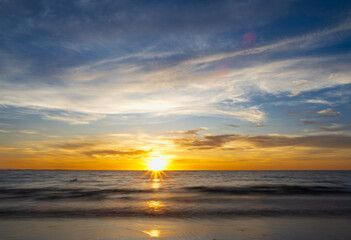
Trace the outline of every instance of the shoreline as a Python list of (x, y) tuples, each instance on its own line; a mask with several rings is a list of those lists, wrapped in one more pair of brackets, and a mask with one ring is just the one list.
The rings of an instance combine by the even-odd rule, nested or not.
[(351, 235), (351, 230), (349, 227), (351, 222), (350, 218), (335, 217), (331, 218), (323, 217), (278, 217), (274, 218), (270, 217), (243, 217), (232, 219), (225, 219), (221, 218), (211, 219), (187, 218), (183, 219), (175, 218), (166, 218), (160, 219), (140, 217), (138, 218), (115, 218), (107, 217), (105, 218), (37, 218), (13, 219), (0, 219), (0, 236), (5, 239), (10, 240), (22, 240), (26, 239), (47, 240), (56, 240), (67, 239), (74, 240), (83, 239), (87, 240), (144, 239), (168, 239), (172, 240), (189, 239), (229, 240), (254, 239), (276, 240), (280, 239), (289, 240), (308, 240), (312, 239), (327, 240), (332, 239), (347, 240)]

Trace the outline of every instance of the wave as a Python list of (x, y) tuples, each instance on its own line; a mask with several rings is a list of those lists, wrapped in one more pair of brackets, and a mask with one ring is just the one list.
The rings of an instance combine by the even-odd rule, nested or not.
[(70, 187), (16, 188), (0, 187), (0, 218), (15, 217), (124, 217), (171, 217), (182, 218), (215, 217), (258, 216), (344, 216), (351, 217), (351, 190), (349, 186), (315, 185), (260, 184), (262, 185), (232, 186), (199, 186), (170, 188), (150, 189), (124, 188), (94, 188)]
[(0, 218), (17, 217), (23, 218), (24, 217), (62, 217), (66, 218), (79, 217), (151, 217), (169, 217), (184, 218), (215, 217), (225, 218), (226, 217), (241, 217), (245, 216), (250, 217), (254, 216), (271, 217), (294, 216), (299, 216), (303, 217), (312, 216), (338, 216), (351, 217), (351, 208), (345, 209), (303, 209), (299, 210), (293, 209), (250, 209), (220, 210), (216, 209), (196, 210), (173, 210), (154, 212), (153, 211), (137, 210), (133, 208), (115, 209), (117, 208), (102, 208), (100, 209), (91, 209), (51, 210), (42, 211), (38, 210), (32, 210), (28, 209), (24, 210), (18, 209), (0, 209)]
[(94, 200), (99, 199), (103, 199), (110, 195), (115, 194), (126, 194), (149, 193), (156, 191), (152, 189), (121, 189), (117, 188), (111, 189), (103, 189), (95, 190), (97, 189), (74, 188), (67, 188), (69, 189), (61, 188), (0, 188), (0, 200), (17, 199), (26, 199), (26, 198), (38, 200), (57, 200), (64, 199), (85, 198), (89, 198)]
[(55, 200), (73, 199), (82, 200), (101, 200), (108, 199), (112, 197), (123, 196), (133, 194), (141, 195), (150, 193), (165, 192), (187, 194), (192, 193), (212, 195), (239, 195), (243, 196), (248, 195), (288, 196), (293, 195), (351, 195), (351, 188), (336, 186), (338, 187), (314, 185), (316, 186), (288, 185), (254, 185), (252, 186), (197, 186), (178, 188), (141, 189), (127, 188), (98, 189), (86, 188), (57, 188), (53, 187), (39, 188), (0, 188), (0, 200), (21, 199), (44, 200), (44, 201)]
[(351, 194), (351, 189), (344, 187), (318, 186), (320, 185), (311, 186), (293, 185), (255, 185), (253, 186), (243, 186), (239, 187), (225, 186), (214, 186), (216, 187), (201, 186), (187, 187), (186, 189), (189, 191), (193, 191), (202, 193), (215, 194), (220, 194), (243, 195), (318, 195)]

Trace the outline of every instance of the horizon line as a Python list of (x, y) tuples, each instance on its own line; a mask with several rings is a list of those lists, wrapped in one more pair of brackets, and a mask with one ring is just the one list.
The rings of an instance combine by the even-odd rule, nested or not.
[[(215, 169), (211, 169), (205, 170), (207, 169), (199, 170), (183, 170), (180, 169), (176, 170), (161, 170), (165, 172), (182, 171), (351, 171), (351, 169), (273, 169), (275, 170), (269, 169), (240, 169), (242, 170), (235, 169), (231, 170)], [(0, 171), (51, 171), (138, 171), (142, 172), (149, 171), (153, 171), (151, 170), (134, 170), (130, 169), (128, 170), (108, 169), (25, 169), (21, 168), (15, 169), (5, 169), (7, 168), (1, 169), (0, 167)]]

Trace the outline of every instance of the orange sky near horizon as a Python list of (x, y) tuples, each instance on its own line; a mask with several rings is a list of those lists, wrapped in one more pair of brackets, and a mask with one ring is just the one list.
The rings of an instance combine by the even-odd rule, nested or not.
[[(95, 143), (75, 140), (70, 142), (43, 143), (41, 147), (13, 148), (0, 148), (1, 158), (0, 169), (57, 169), (80, 170), (149, 170), (148, 163), (154, 159), (159, 159), (165, 163), (162, 169), (167, 170), (351, 170), (351, 164), (348, 157), (351, 153), (350, 149), (327, 149), (315, 147), (297, 146), (279, 146), (271, 147), (263, 146), (259, 147), (245, 143), (228, 142), (227, 146), (210, 149), (189, 149), (189, 146), (181, 146), (174, 143), (174, 139), (162, 141), (170, 141), (166, 143), (153, 142), (149, 145), (146, 145), (147, 140), (139, 146), (134, 145), (134, 149), (126, 146), (126, 142), (118, 141), (126, 150), (113, 150), (122, 148), (114, 143)], [(241, 145), (242, 148), (233, 150), (228, 144)], [(177, 137), (175, 143), (180, 139)]]

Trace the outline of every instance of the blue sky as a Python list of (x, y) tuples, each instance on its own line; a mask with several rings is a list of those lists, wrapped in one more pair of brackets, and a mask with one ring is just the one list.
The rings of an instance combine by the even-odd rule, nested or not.
[[(90, 0), (72, 1), (11, 1), (1, 0), (0, 6), (0, 150), (4, 160), (1, 168), (40, 168), (79, 168), (74, 159), (84, 155), (92, 168), (107, 159), (123, 164), (145, 157), (119, 153), (138, 151), (160, 152), (173, 157), (175, 163), (186, 157), (193, 168), (203, 155), (214, 156), (205, 160), (220, 163), (219, 158), (227, 158), (224, 169), (235, 168), (235, 159), (250, 162), (251, 149), (260, 150), (263, 146), (252, 142), (252, 136), (299, 138), (320, 136), (333, 142), (339, 136), (351, 146), (351, 100), (351, 1), (345, 1), (163, 1), (94, 1)], [(341, 159), (336, 168), (351, 168), (350, 153), (344, 145), (330, 149), (330, 157)], [(63, 142), (79, 143), (98, 152), (93, 156), (87, 156), (82, 148), (60, 149), (51, 147)], [(319, 145), (301, 145), (294, 155), (294, 159), (300, 159), (307, 154), (306, 147), (318, 152)], [(278, 164), (280, 155), (273, 159), (273, 165), (267, 160), (260, 168), (272, 168)], [(216, 144), (207, 144), (208, 136), (218, 136)], [(195, 154), (189, 141), (195, 146), (206, 144)], [(279, 151), (293, 157), (291, 151), (280, 147)], [(232, 134), (241, 135), (240, 139), (227, 136)], [(326, 168), (334, 168), (331, 163), (325, 163)], [(96, 145), (86, 145), (87, 142), (100, 142)], [(245, 147), (232, 147), (244, 143)]]

